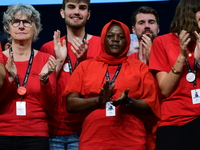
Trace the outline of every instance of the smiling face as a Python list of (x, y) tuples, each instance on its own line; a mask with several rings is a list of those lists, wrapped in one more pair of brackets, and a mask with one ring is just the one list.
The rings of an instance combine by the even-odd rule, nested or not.
[(124, 32), (121, 26), (119, 25), (121, 24), (111, 24), (107, 32), (106, 36), (104, 40), (105, 49), (108, 55), (118, 56), (123, 53), (126, 47), (126, 43), (127, 43)]
[[(10, 22), (9, 26), (9, 30), (8, 32), (12, 38), (12, 40), (22, 41), (26, 40), (24, 41), (32, 41), (35, 33), (34, 27), (34, 23), (32, 23), (28, 18), (27, 20), (27, 15), (19, 13), (16, 13), (15, 17), (14, 17), (15, 19), (14, 20)], [(25, 22), (30, 22), (30, 26), (23, 26), (27, 23)], [(16, 22), (16, 19), (19, 23), (19, 25), (17, 26), (15, 26)], [(24, 21), (19, 21), (19, 20), (23, 20)]]
[(136, 15), (136, 22), (135, 26), (132, 26), (132, 29), (133, 33), (137, 35), (138, 39), (141, 39), (143, 34), (145, 34), (151, 38), (152, 40), (158, 35), (159, 31), (159, 26), (154, 15), (152, 14), (151, 14), (140, 13)]
[(88, 5), (86, 3), (82, 2), (78, 3), (72, 2), (67, 2), (65, 6), (65, 10), (61, 9), (61, 14), (62, 18), (64, 18), (66, 23), (69, 27), (76, 28), (80, 28), (84, 27), (86, 23), (90, 16), (90, 11), (88, 9)]

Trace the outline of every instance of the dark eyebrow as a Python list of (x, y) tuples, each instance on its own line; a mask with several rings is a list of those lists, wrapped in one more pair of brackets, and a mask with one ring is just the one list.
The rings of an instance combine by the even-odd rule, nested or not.
[(83, 4), (79, 5), (82, 7), (87, 7), (87, 5)]
[(73, 4), (67, 4), (67, 6), (76, 6)]
[[(157, 21), (154, 19), (150, 19), (147, 21)], [(137, 22), (143, 21), (145, 20), (142, 20), (144, 19), (140, 20)]]
[(157, 20), (152, 19), (148, 20), (151, 21), (157, 22), (155, 21)]
[(137, 22), (146, 22), (144, 20), (140, 20)]

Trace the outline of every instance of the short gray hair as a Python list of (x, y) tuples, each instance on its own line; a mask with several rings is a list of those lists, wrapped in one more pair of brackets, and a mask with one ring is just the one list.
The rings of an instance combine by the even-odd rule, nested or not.
[(35, 31), (36, 33), (33, 38), (33, 41), (36, 41), (39, 34), (42, 29), (42, 25), (40, 21), (40, 13), (31, 5), (24, 5), (20, 3), (19, 4), (15, 4), (8, 6), (8, 8), (5, 13), (4, 11), (3, 18), (3, 22), (2, 20), (4, 32), (8, 34), (9, 28), (9, 24), (11, 20), (15, 19), (15, 14), (19, 12), (22, 16), (23, 14), (27, 15), (28, 19), (32, 21), (34, 26)]

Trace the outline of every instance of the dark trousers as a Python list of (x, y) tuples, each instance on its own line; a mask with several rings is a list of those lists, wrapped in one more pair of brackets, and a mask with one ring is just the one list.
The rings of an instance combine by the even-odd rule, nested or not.
[(37, 137), (21, 136), (0, 136), (0, 150), (49, 150), (49, 144), (48, 137)]
[(158, 127), (157, 133), (156, 146), (156, 150), (200, 150), (200, 117), (198, 117), (198, 118), (184, 125), (180, 126), (168, 126)]

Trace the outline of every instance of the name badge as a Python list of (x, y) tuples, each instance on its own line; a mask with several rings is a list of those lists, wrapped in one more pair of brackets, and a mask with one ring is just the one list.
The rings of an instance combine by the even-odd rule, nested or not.
[(116, 116), (115, 106), (112, 105), (111, 102), (106, 102), (106, 116)]
[(192, 103), (195, 104), (199, 104), (200, 102), (200, 89), (194, 89), (196, 90), (191, 90), (192, 99)]
[(16, 101), (16, 115), (19, 116), (25, 116), (26, 114), (26, 102), (22, 101), (18, 101), (17, 103)]

